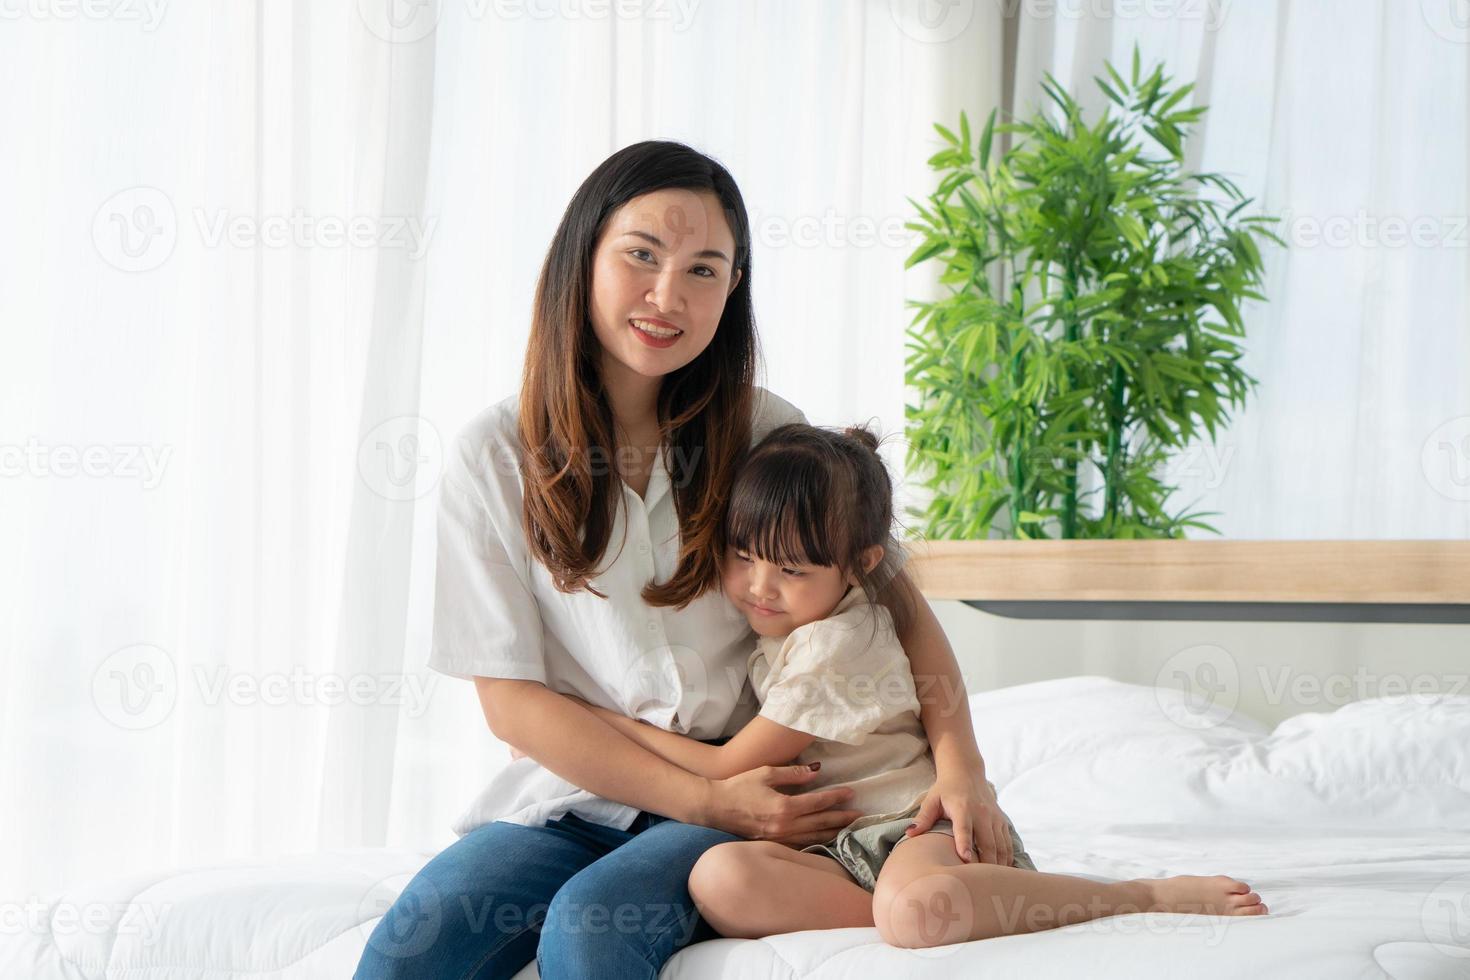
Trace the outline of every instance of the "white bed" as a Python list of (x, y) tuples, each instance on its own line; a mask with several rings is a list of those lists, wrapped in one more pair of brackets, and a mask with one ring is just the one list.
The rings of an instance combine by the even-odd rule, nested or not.
[[(1241, 919), (1155, 914), (1122, 916), (1039, 933), (919, 951), (888, 948), (871, 928), (798, 933), (758, 941), (716, 940), (684, 950), (664, 968), (665, 978), (1026, 977), (1321, 977), (1470, 978), (1470, 696), (1360, 701), (1328, 714), (1297, 714), (1270, 731), (1246, 718), (1194, 710), (1182, 694), (1095, 677), (1073, 677), (986, 692), (972, 698), (978, 738), (1005, 807), (1042, 870), (1115, 878), (1185, 873), (1227, 873), (1244, 879), (1260, 892), (1272, 911), (1267, 917)], [(286, 980), (349, 977), (377, 917), (430, 854), (367, 849), (166, 872), (148, 878), (78, 884), (43, 912), (12, 916), (0, 933), (0, 976), (4, 978), (156, 980), (199, 977)]]

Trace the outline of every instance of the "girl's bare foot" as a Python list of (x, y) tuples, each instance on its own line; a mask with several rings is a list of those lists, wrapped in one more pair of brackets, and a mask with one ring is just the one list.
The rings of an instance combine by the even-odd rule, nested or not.
[(1259, 895), (1244, 882), (1222, 875), (1210, 876), (1177, 876), (1159, 879), (1140, 879), (1135, 883), (1143, 885), (1149, 897), (1145, 911), (1226, 915), (1261, 915), (1269, 912)]

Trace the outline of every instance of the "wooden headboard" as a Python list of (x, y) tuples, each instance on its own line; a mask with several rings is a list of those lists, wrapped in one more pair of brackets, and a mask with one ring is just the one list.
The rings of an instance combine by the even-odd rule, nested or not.
[(979, 540), (961, 541), (904, 542), (911, 555), (910, 572), (928, 599), (962, 599), (974, 606), (1007, 615), (1088, 618), (1220, 618), (1416, 622), (1470, 622), (1470, 541), (1422, 540), (1377, 541), (1085, 540)]

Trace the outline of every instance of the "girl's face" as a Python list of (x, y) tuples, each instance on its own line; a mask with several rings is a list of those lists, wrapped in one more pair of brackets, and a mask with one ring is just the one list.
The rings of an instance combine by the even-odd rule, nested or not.
[(590, 304), (593, 329), (603, 349), (603, 370), (621, 368), (647, 378), (659, 378), (692, 362), (712, 341), (728, 296), (739, 283), (740, 273), (734, 267), (734, 238), (716, 194), (682, 189), (662, 189), (631, 199), (611, 215), (594, 252)]
[[(723, 581), (727, 597), (741, 610), (756, 633), (763, 636), (784, 636), (799, 627), (826, 618), (840, 602), (850, 586), (858, 586), (858, 579), (851, 573), (844, 575), (837, 567), (800, 564), (779, 566), (741, 551), (731, 551), (725, 563)], [(882, 557), (883, 547), (875, 546), (862, 554), (865, 571), (870, 571)]]

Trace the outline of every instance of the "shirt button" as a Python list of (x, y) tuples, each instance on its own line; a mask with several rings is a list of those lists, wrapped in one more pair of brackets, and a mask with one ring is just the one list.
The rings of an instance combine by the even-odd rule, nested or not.
[(638, 554), (648, 555), (651, 549), (650, 546), (647, 542), (640, 542), (637, 547)]
[(656, 621), (649, 621), (647, 624), (647, 628), (649, 632), (658, 632), (659, 627)]

